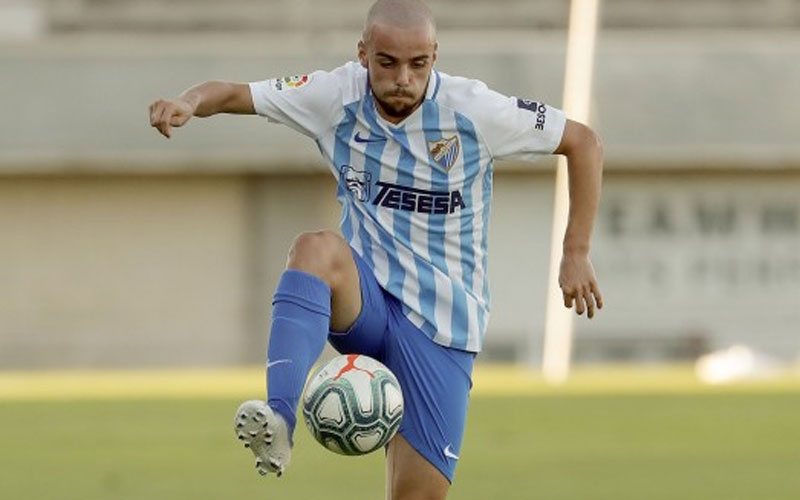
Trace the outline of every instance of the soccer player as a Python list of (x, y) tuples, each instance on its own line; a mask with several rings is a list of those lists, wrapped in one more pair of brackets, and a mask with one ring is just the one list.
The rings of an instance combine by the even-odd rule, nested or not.
[(255, 455), (258, 472), (282, 474), (289, 465), (298, 404), (307, 374), (328, 340), (340, 353), (363, 353), (385, 363), (397, 376), (404, 392), (405, 412), (399, 432), (387, 446), (387, 499), (445, 499), (459, 460), (474, 358), (482, 347), (489, 314), (489, 289), (487, 277), (487, 239), (494, 159), (512, 157), (530, 160), (552, 153), (566, 155), (568, 163), (570, 206), (559, 279), (565, 305), (591, 317), (603, 302), (588, 255), (601, 184), (602, 150), (598, 136), (586, 126), (567, 119), (561, 111), (537, 101), (504, 96), (475, 80), (446, 75), (433, 69), (437, 56), (435, 24), (429, 9), (420, 0), (377, 0), (369, 10), (357, 59), (333, 70), (243, 84), (209, 81), (188, 89), (176, 99), (155, 101), (150, 108), (150, 124), (166, 137), (193, 117), (224, 113), (257, 114), (286, 125), (315, 140), (339, 183), (337, 196), (342, 205), (341, 234), (326, 231), (300, 233), (290, 248), (287, 267), (275, 291), (267, 361), (268, 401), (246, 401), (235, 414), (235, 431)]

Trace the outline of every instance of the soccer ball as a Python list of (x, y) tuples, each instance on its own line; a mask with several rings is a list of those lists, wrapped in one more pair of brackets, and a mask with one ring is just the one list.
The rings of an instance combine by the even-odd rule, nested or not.
[(398, 430), (403, 414), (404, 405), (401, 388), (395, 376), (386, 366), (367, 356), (351, 354), (336, 357), (323, 366), (310, 380), (303, 395), (303, 414), (306, 425), (316, 440), (329, 450), (344, 455), (363, 455), (385, 446)]

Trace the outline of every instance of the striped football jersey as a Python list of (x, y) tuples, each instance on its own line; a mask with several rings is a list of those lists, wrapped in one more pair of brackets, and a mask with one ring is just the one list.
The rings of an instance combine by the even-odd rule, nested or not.
[(493, 159), (513, 157), (528, 161), (553, 152), (560, 143), (566, 120), (563, 112), (540, 102), (504, 96), (487, 88), (482, 82), (432, 71), (422, 105), (396, 126), (379, 116), (368, 82), (367, 70), (352, 61), (332, 71), (253, 82), (250, 87), (256, 112), (270, 120), (285, 124), (314, 139), (338, 181), (337, 197), (342, 206), (341, 231), (353, 250), (370, 265), (380, 286), (399, 299), (409, 320), (439, 344), (473, 352), (481, 351), (489, 315), (489, 283), (487, 273), (488, 229), (492, 195)]

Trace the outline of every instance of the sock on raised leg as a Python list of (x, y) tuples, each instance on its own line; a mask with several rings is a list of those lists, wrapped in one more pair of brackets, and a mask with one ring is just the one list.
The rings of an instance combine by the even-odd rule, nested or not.
[(296, 423), (296, 410), (309, 371), (320, 355), (324, 347), (329, 329), (331, 292), (329, 286), (316, 276), (299, 270), (287, 269), (282, 275), (273, 298), (272, 322), (267, 356), (267, 385), (269, 406), (284, 418), (292, 436)]

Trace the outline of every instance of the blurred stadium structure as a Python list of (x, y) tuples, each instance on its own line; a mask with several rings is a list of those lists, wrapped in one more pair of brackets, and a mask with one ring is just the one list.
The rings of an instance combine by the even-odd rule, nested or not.
[[(0, 368), (97, 366), (228, 365), (263, 361), (270, 298), (293, 236), (301, 230), (338, 226), (334, 184), (311, 140), (257, 118), (225, 117), (194, 121), (167, 142), (149, 128), (146, 110), (153, 98), (172, 96), (206, 78), (246, 81), (334, 67), (353, 56), (368, 0), (0, 0)], [(649, 361), (693, 359), (709, 350), (743, 343), (784, 361), (795, 359), (800, 349), (800, 56), (800, 0), (604, 0), (595, 71), (593, 121), (606, 145), (606, 177), (593, 254), (607, 306), (597, 319), (576, 321), (575, 361)], [(430, 1), (440, 25), (440, 71), (479, 78), (500, 92), (561, 104), (567, 2), (559, 0)], [(493, 309), (485, 359), (523, 359), (529, 338), (542, 336), (545, 301), (554, 161), (535, 164), (497, 163), (491, 258)]]

